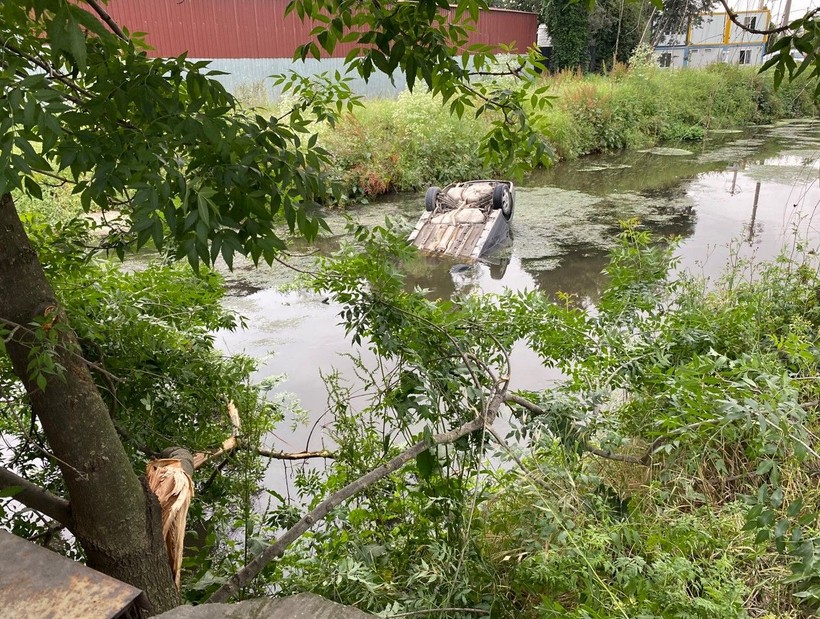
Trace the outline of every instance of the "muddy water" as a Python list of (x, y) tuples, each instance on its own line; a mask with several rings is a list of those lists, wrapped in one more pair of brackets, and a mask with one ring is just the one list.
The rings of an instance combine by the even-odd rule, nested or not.
[[(447, 259), (421, 258), (409, 268), (408, 279), (441, 299), (460, 293), (539, 288), (549, 293), (560, 291), (576, 294), (582, 302), (595, 304), (606, 281), (602, 273), (620, 220), (636, 218), (657, 234), (682, 236), (680, 251), (681, 267), (714, 278), (720, 274), (730, 257), (765, 259), (775, 257), (784, 247), (791, 252), (798, 236), (816, 247), (820, 238), (820, 185), (820, 123), (794, 122), (750, 130), (711, 134), (704, 144), (585, 158), (536, 173), (518, 187), (511, 242), (479, 265), (461, 265)], [(330, 419), (325, 413), (326, 397), (321, 374), (337, 370), (344, 376), (353, 378), (353, 363), (344, 355), (361, 353), (367, 363), (373, 359), (349, 343), (338, 325), (337, 308), (311, 293), (279, 291), (294, 275), (281, 267), (255, 270), (246, 266), (228, 277), (232, 292), (225, 304), (248, 318), (247, 331), (218, 334), (223, 349), (233, 353), (244, 352), (261, 360), (258, 378), (286, 376), (277, 389), (280, 398), (300, 401), (309, 423), (282, 424), (270, 443), (276, 448), (289, 450), (321, 448)], [(386, 215), (409, 232), (423, 209), (423, 195), (411, 195), (358, 208), (349, 215), (364, 224), (381, 224)], [(555, 372), (542, 368), (534, 354), (521, 347), (513, 355), (513, 388), (545, 388), (558, 379)], [(342, 237), (345, 221), (338, 213), (329, 215), (329, 224), (340, 235), (323, 240), (321, 249), (333, 248)], [(309, 266), (314, 258), (306, 256), (291, 259), (298, 266)], [(282, 478), (274, 466), (271, 474), (280, 490)]]

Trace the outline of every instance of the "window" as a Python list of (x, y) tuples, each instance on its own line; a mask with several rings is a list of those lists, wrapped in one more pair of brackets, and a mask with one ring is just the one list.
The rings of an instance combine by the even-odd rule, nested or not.
[(740, 50), (739, 59), (738, 64), (742, 65), (747, 64), (752, 64), (752, 54), (751, 50)]
[(757, 16), (746, 16), (744, 19), (744, 26), (749, 29), (753, 30), (756, 29), (757, 20)]
[(672, 56), (671, 52), (664, 52), (659, 55), (659, 67), (670, 67), (672, 62)]

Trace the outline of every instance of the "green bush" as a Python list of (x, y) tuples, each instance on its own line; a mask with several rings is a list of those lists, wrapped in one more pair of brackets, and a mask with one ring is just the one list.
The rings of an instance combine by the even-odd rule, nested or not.
[(347, 116), (335, 129), (322, 131), (321, 144), (333, 154), (337, 176), (341, 179), (349, 195), (376, 195), (392, 191), (414, 191), (435, 184), (443, 185), (454, 181), (478, 178), (491, 173), (477, 156), (481, 136), (490, 128), (484, 119), (475, 119), (466, 114), (461, 120), (450, 114), (448, 108), (428, 93), (417, 92), (404, 92), (395, 100), (380, 99), (368, 101), (365, 107)]
[[(816, 484), (820, 349), (820, 277), (814, 253), (757, 266), (753, 276), (740, 261), (718, 282), (673, 276), (675, 242), (656, 243), (633, 222), (626, 225), (607, 268), (608, 285), (593, 314), (563, 298), (558, 304), (539, 291), (465, 297), (457, 301), (430, 302), (419, 290), (407, 291), (398, 265), (410, 257), (404, 238), (360, 230), (361, 255), (352, 246), (325, 263), (316, 287), (342, 301), (345, 325), (389, 360), (390, 372), (361, 370), (375, 396), (364, 409), (351, 406), (352, 391), (337, 378), (329, 381), (338, 450), (324, 487), (329, 494), (397, 453), (398, 445), (419, 440), (484, 409), (486, 382), (507, 375), (506, 355), (494, 352), (525, 340), (546, 367), (560, 368), (566, 379), (542, 393), (520, 392), (509, 402), (511, 450), (487, 451), (504, 440), (477, 432), (445, 448), (433, 448), (333, 512), (335, 519), (300, 541), (300, 553), (284, 558), (270, 578), (285, 592), (308, 590), (388, 616), (410, 614), (465, 619), (482, 610), (495, 619), (738, 618), (815, 617), (820, 603), (820, 495)], [(451, 346), (467, 352), (466, 359), (489, 359), (476, 373)]]

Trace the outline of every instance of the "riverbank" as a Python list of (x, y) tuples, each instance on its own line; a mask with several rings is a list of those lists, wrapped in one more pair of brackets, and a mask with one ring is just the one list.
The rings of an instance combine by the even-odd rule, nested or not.
[[(552, 105), (535, 127), (553, 146), (556, 161), (573, 159), (590, 154), (649, 147), (668, 142), (694, 142), (703, 140), (710, 131), (770, 123), (779, 119), (816, 116), (817, 107), (803, 80), (783, 84), (775, 91), (771, 73), (760, 75), (756, 69), (717, 64), (703, 69), (662, 70), (649, 63), (636, 63), (629, 69), (622, 67), (606, 76), (563, 73), (542, 78), (549, 87)], [(449, 114), (447, 107), (428, 93), (404, 93), (394, 100), (375, 99), (366, 101), (364, 107), (344, 117), (332, 130), (321, 131), (320, 142), (333, 156), (335, 173), (351, 198), (370, 198), (395, 191), (418, 191), (432, 184), (446, 184), (455, 180), (505, 175), (503, 170), (489, 168), (478, 156), (480, 138), (488, 130), (489, 120), (467, 114), (461, 119)]]

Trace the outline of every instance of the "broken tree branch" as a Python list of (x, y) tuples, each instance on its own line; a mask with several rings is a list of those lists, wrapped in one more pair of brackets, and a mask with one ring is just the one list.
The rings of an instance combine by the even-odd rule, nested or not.
[(241, 431), (241, 422), (238, 410), (233, 401), (228, 401), (227, 406), (227, 413), (232, 425), (232, 435), (222, 443), (221, 447), (212, 452), (199, 452), (194, 455), (194, 469), (197, 470), (209, 462), (229, 454), (238, 449), (247, 449), (254, 450), (258, 455), (272, 459), (291, 460), (302, 460), (314, 458), (335, 458), (334, 454), (328, 450), (295, 452), (275, 451), (260, 447), (251, 447), (244, 445), (240, 437)]
[(283, 554), (286, 548), (343, 502), (378, 481), (397, 470), (431, 447), (438, 445), (451, 443), (492, 423), (500, 407), (505, 402), (505, 392), (501, 391), (495, 394), (486, 409), (480, 416), (448, 432), (435, 435), (428, 440), (416, 443), (386, 463), (350, 483), (323, 501), (314, 509), (305, 515), (278, 539), (257, 556), (241, 570), (235, 574), (206, 601), (209, 603), (226, 602), (241, 588), (246, 586), (273, 560)]
[(63, 525), (71, 531), (74, 524), (69, 502), (52, 494), (48, 491), (19, 476), (6, 468), (0, 467), (0, 489), (21, 488), (11, 498), (34, 510), (39, 512)]
[[(676, 437), (706, 425), (720, 423), (720, 419), (706, 419), (676, 428), (654, 439), (642, 455), (636, 456), (603, 450), (586, 443), (581, 444), (584, 450), (592, 454), (606, 459), (644, 466), (650, 466), (652, 462), (652, 457), (659, 448)], [(505, 401), (522, 407), (537, 415), (547, 415), (546, 411), (528, 400), (514, 394), (506, 394)]]
[(328, 450), (324, 449), (317, 451), (290, 452), (269, 450), (264, 448), (257, 448), (256, 451), (259, 455), (273, 459), (290, 460), (301, 460), (317, 458), (332, 459), (336, 457), (334, 453)]
[(196, 471), (207, 463), (233, 451), (239, 447), (239, 439), (235, 436), (231, 436), (223, 442), (221, 447), (214, 451), (209, 453), (201, 452), (194, 454), (193, 464)]

